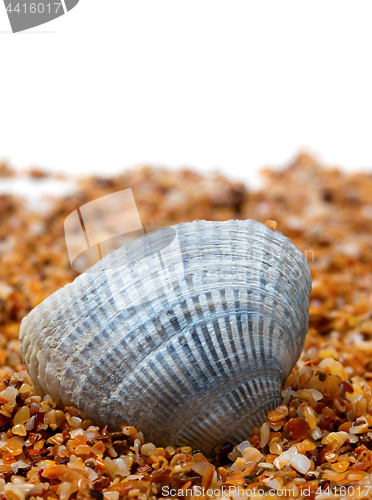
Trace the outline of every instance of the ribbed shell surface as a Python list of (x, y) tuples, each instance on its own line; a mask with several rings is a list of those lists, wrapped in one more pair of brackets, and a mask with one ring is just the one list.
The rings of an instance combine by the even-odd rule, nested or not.
[[(26, 367), (40, 394), (49, 394), (62, 405), (74, 405), (80, 408), (84, 417), (99, 425), (109, 424), (112, 429), (119, 429), (120, 425), (131, 424), (144, 432), (146, 440), (157, 444), (192, 445), (209, 453), (217, 443), (229, 441), (235, 443), (245, 439), (249, 430), (264, 420), (268, 411), (280, 404), (281, 387), (301, 354), (308, 326), (308, 308), (311, 280), (306, 259), (290, 241), (280, 233), (252, 220), (237, 220), (222, 222), (195, 221), (174, 226), (177, 242), (143, 256), (146, 235), (116, 250), (70, 284), (50, 296), (23, 320), (20, 335), (20, 349)], [(158, 256), (169, 272), (159, 272)]]

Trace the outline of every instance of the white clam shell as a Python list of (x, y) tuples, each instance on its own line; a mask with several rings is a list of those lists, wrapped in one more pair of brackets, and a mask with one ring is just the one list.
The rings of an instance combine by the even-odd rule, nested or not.
[(62, 405), (76, 405), (85, 417), (100, 425), (109, 424), (113, 430), (129, 422), (144, 432), (146, 439), (159, 444), (190, 444), (208, 452), (221, 441), (236, 443), (245, 439), (248, 431), (264, 419), (268, 411), (280, 404), (281, 387), (301, 354), (308, 326), (308, 308), (311, 280), (306, 259), (290, 241), (280, 233), (252, 220), (237, 220), (222, 222), (195, 221), (174, 226), (177, 242), (159, 249), (166, 272), (159, 270), (157, 254), (143, 255), (144, 236), (116, 250), (70, 284), (50, 296), (22, 321), (20, 336), (20, 349), (26, 367), (40, 394), (49, 394)]

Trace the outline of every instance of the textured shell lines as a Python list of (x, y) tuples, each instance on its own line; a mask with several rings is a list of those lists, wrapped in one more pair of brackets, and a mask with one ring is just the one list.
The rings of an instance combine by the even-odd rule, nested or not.
[(282, 234), (252, 220), (220, 222), (197, 221), (174, 226), (178, 242), (161, 249), (161, 255), (169, 273), (160, 273), (156, 255), (143, 256), (143, 237), (115, 251), (69, 285), (58, 291), (33, 310), (23, 321), (20, 335), (22, 356), (35, 385), (42, 394), (48, 393), (63, 405), (74, 404), (80, 408), (84, 416), (101, 425), (109, 423), (113, 429), (132, 422), (156, 443), (198, 445), (207, 450), (222, 440), (236, 442), (245, 438), (248, 430), (264, 419), (267, 411), (279, 404), (281, 387), (301, 353), (308, 325), (308, 304), (311, 282), (306, 260), (296, 247)]

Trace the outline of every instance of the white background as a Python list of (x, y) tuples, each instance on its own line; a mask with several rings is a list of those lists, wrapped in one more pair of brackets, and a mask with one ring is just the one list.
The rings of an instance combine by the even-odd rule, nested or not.
[(109, 173), (144, 162), (174, 167), (193, 166), (204, 170), (218, 168), (240, 178), (251, 179), (258, 168), (268, 164), (283, 165), (301, 149), (308, 148), (318, 154), (325, 162), (351, 169), (372, 167), (371, 129), (372, 93), (372, 1), (266, 1), (150, 0), (81, 0), (68, 15), (27, 32), (11, 34), (5, 8), (0, 4), (0, 156), (20, 168), (37, 165), (55, 170), (74, 173), (99, 172)]

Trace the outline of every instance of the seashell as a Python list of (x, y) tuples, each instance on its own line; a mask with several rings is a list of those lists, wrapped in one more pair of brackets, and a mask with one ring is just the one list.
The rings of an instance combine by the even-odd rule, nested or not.
[(175, 236), (166, 246), (162, 242), (162, 235), (169, 237), (169, 228), (145, 235), (123, 246), (101, 260), (86, 273), (50, 296), (23, 320), (20, 333), (20, 350), (26, 367), (39, 393), (51, 395), (58, 404), (79, 406), (83, 416), (98, 425), (108, 424), (113, 430), (129, 423), (135, 425), (144, 432), (146, 439), (159, 445), (194, 445), (208, 453), (220, 442), (239, 443), (253, 427), (260, 424), (281, 401), (281, 387), (301, 354), (308, 326), (308, 309), (311, 280), (307, 261), (297, 248), (281, 233), (253, 220), (232, 220), (224, 222), (198, 221), (171, 226)]

